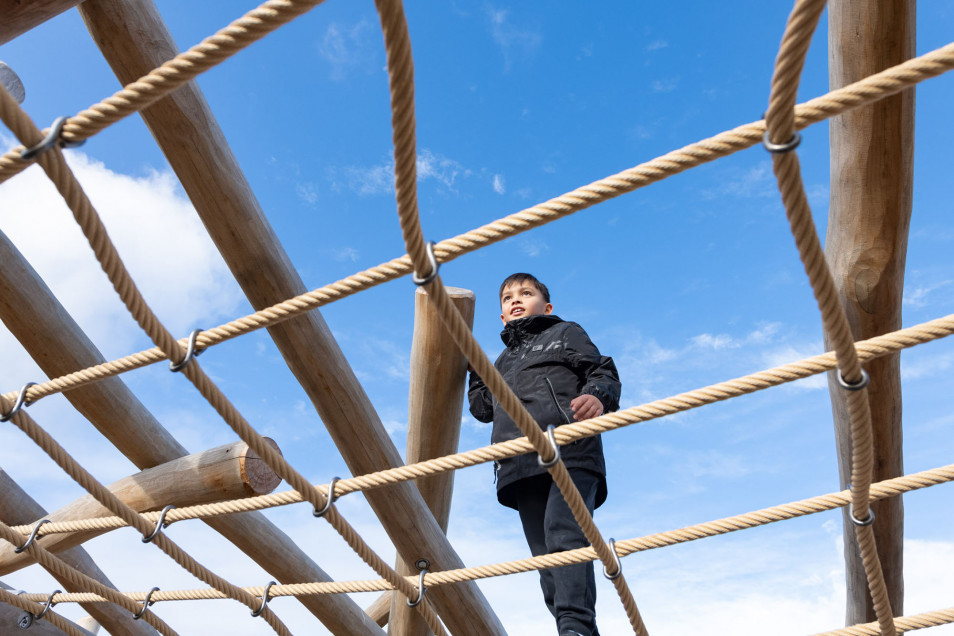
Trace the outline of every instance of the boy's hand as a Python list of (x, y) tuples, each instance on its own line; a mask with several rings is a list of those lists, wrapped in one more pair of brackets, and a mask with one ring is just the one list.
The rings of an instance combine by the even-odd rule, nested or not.
[(595, 396), (590, 394), (583, 394), (571, 400), (570, 404), (576, 421), (581, 421), (602, 415), (603, 411), (603, 406), (599, 399)]

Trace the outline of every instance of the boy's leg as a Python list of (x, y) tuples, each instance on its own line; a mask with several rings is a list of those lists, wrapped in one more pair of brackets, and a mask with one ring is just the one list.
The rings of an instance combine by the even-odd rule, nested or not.
[[(593, 562), (566, 566), (552, 570), (554, 586), (554, 608), (560, 632), (572, 630), (584, 636), (594, 636), (598, 634), (595, 617), (596, 591)], [(551, 480), (544, 526), (547, 552), (558, 552), (589, 546), (588, 541), (576, 521), (558, 488)], [(594, 508), (600, 476), (584, 469), (570, 469), (570, 474), (591, 514)]]
[[(533, 556), (546, 555), (548, 551), (544, 530), (544, 524), (550, 488), (552, 481), (548, 474), (544, 474), (524, 479), (517, 482), (515, 491), (518, 509), (525, 536)], [(554, 606), (554, 589), (553, 574), (551, 570), (539, 570), (540, 582), (546, 604), (552, 615), (556, 617)]]

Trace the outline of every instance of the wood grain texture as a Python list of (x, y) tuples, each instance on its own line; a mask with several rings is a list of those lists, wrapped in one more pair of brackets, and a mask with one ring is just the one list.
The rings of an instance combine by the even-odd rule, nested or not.
[(5, 43), (65, 11), (78, 5), (82, 0), (0, 0), (0, 45)]

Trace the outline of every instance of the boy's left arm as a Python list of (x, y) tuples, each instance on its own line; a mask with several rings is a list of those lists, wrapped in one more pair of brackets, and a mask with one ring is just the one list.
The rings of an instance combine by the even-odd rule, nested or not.
[[(611, 357), (601, 355), (599, 351), (582, 328), (577, 326), (567, 333), (566, 347), (572, 363), (579, 370), (584, 381), (580, 396), (571, 401), (575, 418), (579, 421), (619, 409), (621, 385), (616, 367)], [(599, 405), (594, 403), (588, 396), (597, 398)]]

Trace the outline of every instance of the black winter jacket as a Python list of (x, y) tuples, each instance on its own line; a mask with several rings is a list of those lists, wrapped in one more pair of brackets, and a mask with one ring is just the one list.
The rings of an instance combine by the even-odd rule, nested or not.
[[(592, 394), (602, 402), (604, 413), (618, 410), (621, 386), (613, 359), (601, 355), (582, 328), (576, 323), (565, 321), (554, 315), (533, 315), (508, 322), (500, 336), (507, 347), (496, 360), (495, 366), (534, 419), (544, 428), (574, 422), (570, 401), (582, 394)], [(493, 422), (492, 443), (498, 443), (523, 436), (516, 424), (497, 402), (479, 376), (471, 372), (468, 393), (471, 414), (481, 422)], [(561, 448), (561, 457), (568, 468), (583, 468), (601, 475), (603, 479), (597, 494), (596, 506), (601, 505), (606, 499), (605, 466), (601, 439), (598, 435), (580, 439)], [(512, 488), (521, 479), (546, 472), (538, 463), (536, 452), (499, 461), (496, 467), (498, 500), (505, 506), (515, 508), (515, 497)]]

